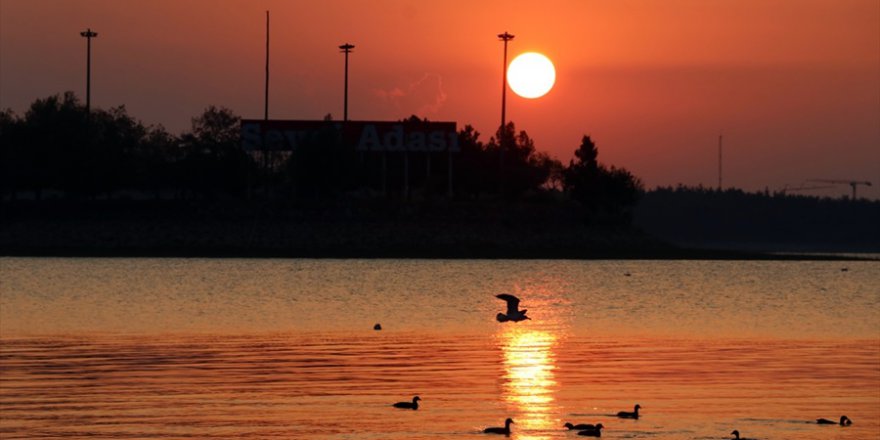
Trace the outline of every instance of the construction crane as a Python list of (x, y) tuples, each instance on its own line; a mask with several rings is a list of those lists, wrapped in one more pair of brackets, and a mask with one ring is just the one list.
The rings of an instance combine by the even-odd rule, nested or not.
[(784, 196), (788, 192), (793, 192), (815, 190), (831, 188), (833, 187), (831, 185), (813, 186), (806, 186), (802, 185), (793, 187), (788, 186), (790, 185), (785, 185), (779, 192)]
[(835, 184), (849, 184), (852, 188), (852, 200), (856, 200), (857, 186), (860, 185), (872, 186), (872, 183), (869, 181), (845, 180), (833, 179), (809, 179), (810, 182), (828, 183)]

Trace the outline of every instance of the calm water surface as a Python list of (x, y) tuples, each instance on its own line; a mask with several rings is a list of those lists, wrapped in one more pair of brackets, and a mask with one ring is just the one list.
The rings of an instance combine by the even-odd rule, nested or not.
[[(0, 438), (223, 438), (392, 439), (491, 438), (480, 430), (514, 418), (512, 439), (579, 438), (561, 428), (564, 422), (605, 424), (604, 438), (721, 439), (737, 428), (745, 437), (763, 439), (880, 439), (880, 262), (510, 261), (111, 259), (1, 258), (0, 275)], [(520, 295), (533, 321), (499, 324), (493, 317), (505, 304), (492, 296), (503, 291)], [(819, 417), (836, 419), (844, 413), (855, 421), (850, 428), (807, 423)], [(389, 405), (417, 394), (422, 398), (420, 411), (396, 410)], [(640, 420), (619, 420), (611, 414), (642, 404)], [(385, 330), (371, 330), (380, 321)]]

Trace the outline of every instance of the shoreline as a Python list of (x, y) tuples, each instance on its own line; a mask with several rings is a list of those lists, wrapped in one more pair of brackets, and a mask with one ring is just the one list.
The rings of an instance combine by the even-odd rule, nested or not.
[(366, 259), (441, 260), (590, 260), (705, 261), (880, 261), (878, 255), (868, 253), (863, 256), (852, 253), (839, 253), (744, 252), (732, 250), (679, 248), (660, 251), (613, 251), (591, 252), (561, 251), (553, 252), (535, 251), (504, 252), (497, 250), (458, 252), (400, 250), (379, 250), (372, 252), (362, 252), (342, 250), (298, 250), (214, 248), (209, 249), (187, 248), (119, 248), (113, 249), (91, 248), (15, 248), (1, 247), (0, 258), (143, 258), (218, 259)]
[[(782, 244), (734, 242), (676, 243), (652, 235), (639, 228), (587, 215), (578, 205), (538, 200), (514, 202), (492, 201), (427, 201), (408, 203), (368, 200), (298, 205), (212, 201), (60, 201), (3, 203), (0, 218), (0, 257), (233, 258), (398, 259), (429, 259), (724, 260), (830, 261), (879, 261), (880, 252), (861, 255), (842, 245), (839, 255), (826, 247), (811, 253), (809, 244), (787, 249)], [(735, 245), (750, 244), (749, 248), (736, 250)]]

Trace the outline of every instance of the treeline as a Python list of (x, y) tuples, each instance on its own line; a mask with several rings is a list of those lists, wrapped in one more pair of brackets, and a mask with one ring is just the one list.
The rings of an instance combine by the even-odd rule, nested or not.
[[(318, 139), (290, 153), (247, 153), (240, 147), (240, 118), (228, 109), (211, 106), (192, 120), (191, 129), (179, 135), (171, 134), (161, 125), (146, 126), (128, 114), (124, 106), (88, 112), (72, 92), (36, 100), (22, 117), (9, 110), (0, 113), (0, 187), (5, 201), (19, 198), (81, 200), (111, 199), (123, 197), (184, 200), (191, 199), (264, 199), (296, 201), (410, 197), (411, 192), (402, 193), (402, 181), (406, 178), (414, 198), (447, 197), (448, 162), (444, 156), (414, 155), (406, 165), (411, 172), (404, 178), (399, 157), (390, 156), (379, 166), (377, 157), (365, 157), (333, 136)], [(484, 143), (472, 126), (466, 126), (458, 133), (461, 152), (452, 157), (453, 198), (460, 200), (503, 199), (519, 200), (550, 195), (577, 202), (593, 218), (601, 218), (611, 222), (628, 222), (632, 207), (643, 189), (640, 180), (624, 169), (600, 165), (596, 144), (585, 135), (568, 166), (538, 150), (530, 136), (510, 123)], [(415, 125), (424, 122), (414, 115), (402, 122)]]
[(656, 237), (686, 246), (754, 250), (828, 251), (880, 252), (880, 201), (838, 199), (765, 192), (747, 192), (737, 189), (720, 190), (710, 188), (677, 186), (657, 188), (644, 194), (635, 210), (635, 225)]
[(162, 125), (146, 126), (128, 114), (124, 106), (93, 110), (90, 115), (72, 92), (35, 100), (22, 118), (7, 110), (0, 113), (0, 159), (2, 163), (2, 191), (5, 196), (13, 199), (23, 192), (32, 192), (38, 201), (47, 196), (71, 199), (110, 197), (120, 191), (135, 191), (159, 197), (170, 191), (172, 199), (240, 192), (245, 187), (247, 175), (253, 171), (253, 162), (238, 146), (238, 119), (227, 110), (210, 107), (200, 116), (192, 120), (192, 130), (180, 135), (171, 135)]

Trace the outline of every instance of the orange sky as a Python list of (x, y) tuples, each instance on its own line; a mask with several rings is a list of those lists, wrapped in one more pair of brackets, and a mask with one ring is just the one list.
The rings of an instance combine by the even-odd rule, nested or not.
[[(263, 117), (264, 10), (272, 13), (270, 117), (282, 119), (318, 119), (329, 113), (342, 118), (343, 57), (335, 47), (347, 41), (356, 45), (350, 60), (349, 118), (363, 120), (400, 119), (410, 114), (474, 125), (486, 141), (500, 122), (502, 47), (495, 34), (507, 31), (517, 36), (509, 45), (509, 58), (525, 51), (539, 51), (553, 59), (557, 69), (557, 86), (543, 98), (530, 101), (508, 93), (507, 117), (535, 138), (537, 147), (567, 162), (583, 134), (591, 134), (599, 148), (601, 162), (629, 168), (649, 185), (717, 185), (717, 133), (724, 131), (724, 184), (752, 190), (797, 185), (809, 178), (872, 180), (874, 187), (859, 187), (860, 194), (880, 199), (880, 2), (874, 0), (643, 0), (508, 1), (330, 0), (326, 1), (244, 0), (0, 0), (0, 106), (22, 113), (34, 99), (69, 90), (85, 95), (85, 40), (78, 34), (88, 26), (100, 34), (93, 42), (92, 105), (105, 108), (125, 104), (131, 114), (149, 124), (161, 123), (174, 133), (188, 128), (190, 119), (210, 104), (225, 105), (244, 117)], [(834, 196), (849, 193), (848, 185), (811, 193)]]

